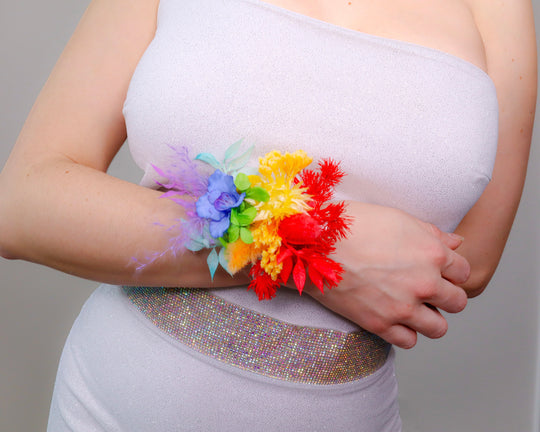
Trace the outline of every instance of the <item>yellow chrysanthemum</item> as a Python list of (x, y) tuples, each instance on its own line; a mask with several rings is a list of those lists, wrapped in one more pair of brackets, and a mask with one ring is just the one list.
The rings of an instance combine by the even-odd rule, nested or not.
[(263, 270), (272, 277), (273, 280), (276, 280), (282, 270), (283, 264), (281, 263), (277, 263), (277, 255), (281, 246), (281, 239), (278, 233), (278, 223), (274, 220), (258, 222), (252, 232), (254, 241), (253, 243), (260, 254), (261, 258), (261, 266)]
[(298, 150), (293, 153), (286, 153), (283, 155), (278, 151), (274, 151), (267, 153), (264, 157), (259, 159), (259, 172), (266, 182), (271, 182), (273, 178), (277, 180), (282, 179), (286, 182), (291, 182), (294, 177), (303, 169), (307, 167), (312, 162), (312, 158), (308, 156), (306, 152), (302, 150)]
[(286, 153), (283, 155), (277, 151), (273, 151), (260, 158), (259, 171), (261, 175), (255, 176), (250, 176), (251, 185), (263, 187), (270, 194), (270, 199), (266, 202), (261, 202), (256, 205), (258, 213), (256, 221), (265, 220), (272, 218), (279, 220), (291, 215), (305, 211), (309, 209), (307, 202), (310, 197), (304, 193), (306, 190), (299, 185), (294, 183), (294, 179), (300, 171), (307, 167), (312, 162), (312, 158), (307, 155), (303, 150), (299, 150), (293, 153)]

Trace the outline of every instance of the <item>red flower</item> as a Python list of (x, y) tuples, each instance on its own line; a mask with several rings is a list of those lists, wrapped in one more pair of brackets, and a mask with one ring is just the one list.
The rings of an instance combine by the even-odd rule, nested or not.
[(319, 171), (315, 171), (306, 169), (300, 173), (300, 180), (307, 189), (306, 193), (312, 196), (315, 203), (322, 204), (333, 198), (335, 187), (340, 183), (345, 174), (339, 167), (339, 163), (329, 159), (324, 159), (319, 162)]
[(276, 281), (272, 280), (271, 276), (266, 273), (261, 267), (259, 261), (250, 269), (249, 276), (252, 277), (252, 280), (248, 286), (248, 290), (254, 290), (258, 297), (259, 301), (264, 300), (269, 300), (275, 297), (276, 292), (280, 285), (280, 283)]
[(308, 214), (304, 213), (299, 213), (286, 218), (279, 224), (278, 234), (282, 239), (286, 239), (288, 243), (301, 245), (314, 244), (321, 234), (322, 228), (317, 220)]
[(309, 204), (312, 208), (306, 213), (296, 214), (286, 218), (280, 222), (278, 231), (282, 244), (277, 256), (277, 261), (283, 265), (278, 281), (274, 281), (261, 267), (259, 261), (251, 268), (250, 275), (253, 279), (248, 288), (256, 292), (260, 300), (273, 298), (280, 283), (286, 284), (291, 275), (298, 290), (301, 294), (308, 278), (322, 293), (325, 286), (330, 289), (336, 287), (342, 279), (343, 267), (327, 256), (335, 251), (335, 243), (339, 240), (345, 238), (350, 227), (351, 219), (345, 215), (345, 204), (341, 202), (335, 203), (327, 202), (334, 197), (335, 188), (341, 181), (344, 175), (337, 163), (329, 159), (319, 161), (319, 171), (303, 170), (295, 181), (303, 186), (311, 197)]

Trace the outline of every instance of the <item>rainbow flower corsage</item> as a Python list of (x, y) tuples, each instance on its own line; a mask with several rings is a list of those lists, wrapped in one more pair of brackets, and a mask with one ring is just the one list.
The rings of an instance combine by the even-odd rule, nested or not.
[[(249, 174), (241, 171), (250, 159), (253, 147), (243, 152), (240, 141), (227, 148), (222, 163), (209, 153), (202, 153), (191, 159), (186, 148), (174, 149), (176, 155), (174, 164), (166, 170), (153, 166), (159, 175), (167, 181), (157, 183), (167, 191), (161, 196), (173, 200), (185, 209), (186, 217), (178, 220), (178, 225), (170, 228), (173, 232), (168, 249), (153, 256), (156, 258), (170, 252), (176, 254), (186, 249), (192, 251), (210, 249), (207, 261), (212, 278), (220, 265), (232, 275), (250, 264), (249, 274), (252, 279), (247, 289), (254, 290), (260, 300), (273, 298), (280, 285), (286, 284), (291, 276), (298, 291), (302, 293), (307, 278), (321, 290), (337, 286), (342, 277), (343, 267), (328, 256), (335, 250), (335, 243), (346, 236), (350, 223), (343, 202), (331, 202), (336, 187), (344, 175), (337, 162), (330, 159), (320, 160), (317, 170), (307, 169), (312, 160), (303, 150), (282, 154), (278, 151), (272, 151), (259, 159), (258, 173)], [(211, 174), (203, 169), (205, 165), (211, 167)]]

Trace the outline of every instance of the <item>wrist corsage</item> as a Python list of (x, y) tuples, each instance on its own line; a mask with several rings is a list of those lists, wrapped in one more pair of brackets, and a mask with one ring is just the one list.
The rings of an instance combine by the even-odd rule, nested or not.
[[(328, 256), (335, 251), (335, 242), (345, 237), (351, 221), (346, 215), (344, 202), (331, 202), (336, 187), (344, 175), (337, 162), (330, 159), (320, 160), (317, 170), (307, 169), (312, 160), (303, 150), (283, 154), (274, 150), (259, 159), (258, 172), (250, 174), (243, 170), (251, 156), (252, 148), (241, 153), (241, 140), (228, 148), (221, 163), (210, 153), (201, 153), (191, 160), (186, 148), (174, 149), (176, 157), (173, 165), (165, 169), (153, 166), (157, 173), (166, 180), (158, 183), (166, 192), (161, 196), (173, 200), (185, 209), (186, 216), (178, 221), (177, 225), (170, 228), (173, 233), (168, 249), (153, 255), (153, 260), (167, 253), (176, 254), (186, 249), (192, 251), (210, 249), (207, 261), (212, 278), (219, 265), (232, 275), (247, 266), (251, 266), (249, 274), (252, 279), (247, 289), (254, 290), (260, 300), (273, 298), (279, 285), (288, 283), (291, 276), (298, 291), (302, 293), (307, 278), (321, 290), (337, 286), (342, 277), (343, 267)], [(204, 172), (204, 165), (211, 167), (211, 173)]]

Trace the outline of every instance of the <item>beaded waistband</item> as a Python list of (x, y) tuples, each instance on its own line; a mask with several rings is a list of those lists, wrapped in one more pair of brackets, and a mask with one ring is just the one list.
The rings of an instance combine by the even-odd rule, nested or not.
[(294, 325), (228, 302), (201, 289), (132, 287), (124, 287), (127, 297), (140, 311), (160, 329), (175, 339), (196, 351), (233, 366), (269, 377), (294, 382), (324, 385), (345, 383), (365, 377), (377, 371), (385, 362), (391, 346), (376, 335), (363, 330), (350, 333), (318, 328)]

